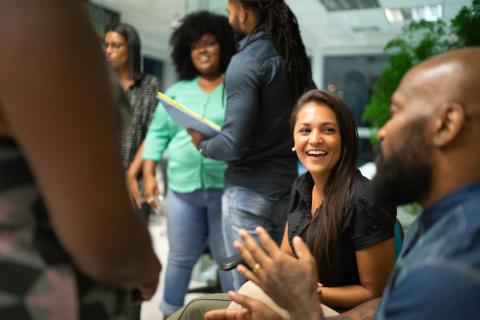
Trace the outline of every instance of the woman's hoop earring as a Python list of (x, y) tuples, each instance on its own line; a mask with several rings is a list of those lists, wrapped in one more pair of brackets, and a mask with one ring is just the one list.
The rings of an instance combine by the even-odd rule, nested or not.
[(295, 152), (296, 150), (295, 146), (294, 148), (293, 146), (291, 149), (292, 152)]

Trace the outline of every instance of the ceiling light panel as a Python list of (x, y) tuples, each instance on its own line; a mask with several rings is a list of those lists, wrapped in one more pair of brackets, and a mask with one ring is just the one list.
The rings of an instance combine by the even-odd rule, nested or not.
[(324, 6), (327, 11), (342, 11), (351, 10), (364, 9), (379, 8), (378, 0), (320, 0), (320, 3)]
[(414, 7), (402, 8), (389, 8), (385, 9), (385, 15), (387, 19), (390, 23), (396, 23), (411, 20), (415, 21), (419, 21), (423, 20), (433, 22), (442, 19), (443, 13), (443, 7), (439, 3), (434, 5), (418, 6)]

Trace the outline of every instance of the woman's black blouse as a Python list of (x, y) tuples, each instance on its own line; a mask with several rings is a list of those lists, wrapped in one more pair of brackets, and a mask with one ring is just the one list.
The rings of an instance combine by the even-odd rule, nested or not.
[[(340, 270), (338, 277), (339, 281), (335, 283), (328, 283), (329, 286), (342, 286), (360, 283), (355, 252), (376, 245), (393, 237), (396, 218), (396, 208), (388, 208), (375, 203), (370, 187), (371, 182), (358, 172), (352, 185), (351, 199), (344, 216), (343, 224), (339, 230), (340, 237), (339, 254)], [(288, 218), (288, 237), (291, 245), (294, 236), (302, 236), (313, 253), (312, 233), (316, 231), (308, 226), (318, 217), (319, 211), (312, 220), (311, 210), (313, 182), (311, 175), (307, 172), (297, 178), (292, 189)]]

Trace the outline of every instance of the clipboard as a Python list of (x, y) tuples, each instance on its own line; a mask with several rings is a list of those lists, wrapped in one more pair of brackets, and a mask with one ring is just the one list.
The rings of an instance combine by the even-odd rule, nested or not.
[(182, 105), (161, 92), (157, 92), (157, 97), (172, 119), (178, 124), (186, 129), (192, 129), (199, 132), (205, 136), (209, 138), (214, 136), (218, 134), (221, 130), (220, 126), (214, 123), (203, 116)]

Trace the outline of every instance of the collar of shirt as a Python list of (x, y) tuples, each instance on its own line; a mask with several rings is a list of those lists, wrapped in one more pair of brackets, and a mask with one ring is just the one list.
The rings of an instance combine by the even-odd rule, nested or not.
[(456, 211), (451, 209), (462, 204), (471, 195), (480, 193), (480, 181), (475, 182), (459, 188), (451, 192), (439, 200), (430, 207), (424, 210), (419, 218), (419, 220), (424, 229), (425, 230), (433, 226), (436, 222), (450, 214), (454, 214)]
[(137, 87), (141, 86), (141, 84), (145, 76), (145, 73), (142, 73), (139, 79), (135, 81), (134, 82), (127, 90), (127, 91)]
[(306, 171), (306, 173), (298, 178), (298, 181), (295, 187), (295, 191), (298, 195), (303, 201), (301, 209), (311, 211), (312, 191), (314, 184), (313, 179), (310, 173)]
[(240, 51), (244, 50), (245, 48), (257, 40), (268, 37), (267, 33), (266, 32), (266, 27), (265, 23), (261, 23), (250, 33), (238, 42), (237, 46), (237, 50)]

